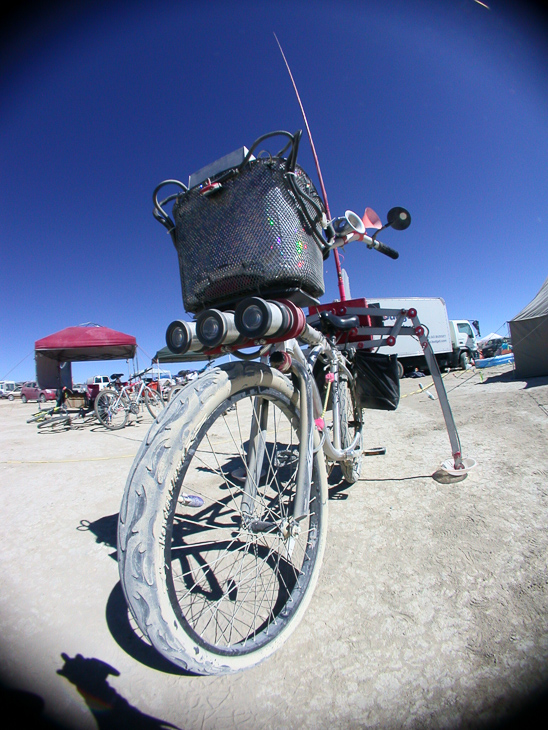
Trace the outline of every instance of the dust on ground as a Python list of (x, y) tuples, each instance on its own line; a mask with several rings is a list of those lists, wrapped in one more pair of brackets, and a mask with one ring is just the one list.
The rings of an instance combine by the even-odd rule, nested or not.
[(219, 678), (190, 676), (167, 663), (133, 631), (119, 586), (116, 558), (116, 520), (127, 473), (151, 419), (111, 433), (96, 424), (47, 435), (26, 422), (37, 404), (0, 402), (1, 538), (0, 647), (4, 697), (22, 717), (48, 718), (69, 728), (146, 727), (207, 728), (439, 728), (486, 727), (508, 718), (548, 682), (548, 454), (548, 378), (516, 380), (509, 366), (449, 373), (444, 379), (465, 454), (478, 462), (464, 481), (449, 484), (431, 477), (452, 452), (430, 377), (402, 380), (402, 398), (397, 412), (367, 411), (366, 449), (386, 445), (386, 455), (365, 457), (362, 479), (351, 488), (331, 475), (328, 545), (319, 583), (305, 619), (288, 642), (268, 661), (245, 673)]

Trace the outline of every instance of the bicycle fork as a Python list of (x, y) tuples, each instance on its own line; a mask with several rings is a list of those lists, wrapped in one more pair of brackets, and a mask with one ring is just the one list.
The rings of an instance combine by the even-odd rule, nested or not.
[(244, 525), (254, 532), (270, 532), (274, 530), (280, 530), (286, 539), (296, 536), (299, 530), (299, 524), (309, 513), (310, 488), (313, 474), (314, 442), (313, 391), (311, 379), (302, 363), (293, 361), (291, 366), (292, 372), (296, 375), (299, 385), (299, 406), (300, 416), (298, 437), (299, 442), (297, 473), (292, 513), (282, 525), (263, 520), (255, 519), (257, 498), (257, 489), (261, 478), (266, 472), (264, 463), (265, 457), (269, 460), (268, 469), (275, 469), (277, 465), (277, 453), (267, 454), (266, 439), (270, 403), (268, 399), (257, 396), (254, 400), (252, 421), (246, 463), (246, 473), (241, 502), (241, 509)]
[(241, 504), (241, 508), (244, 524), (248, 524), (258, 532), (260, 526), (252, 521), (255, 510), (255, 506), (257, 498), (257, 489), (263, 470), (263, 465), (265, 453), (269, 406), (269, 402), (266, 398), (254, 397), (253, 412), (246, 463), (246, 473)]

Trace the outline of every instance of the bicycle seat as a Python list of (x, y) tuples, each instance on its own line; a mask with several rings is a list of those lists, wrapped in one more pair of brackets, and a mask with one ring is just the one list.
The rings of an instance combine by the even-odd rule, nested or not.
[(315, 326), (320, 325), (320, 329), (325, 332), (342, 331), (348, 331), (358, 327), (360, 324), (358, 315), (342, 316), (336, 315), (329, 311), (323, 311), (319, 313), (320, 320), (319, 323), (311, 323), (311, 326)]
[(110, 376), (110, 380), (114, 381), (115, 380), (121, 379), (123, 375), (123, 373), (115, 373), (117, 374), (113, 374)]

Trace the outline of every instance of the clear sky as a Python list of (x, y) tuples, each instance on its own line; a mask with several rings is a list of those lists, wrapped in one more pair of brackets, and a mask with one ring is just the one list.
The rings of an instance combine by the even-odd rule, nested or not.
[[(381, 239), (401, 252), (395, 262), (358, 243), (345, 247), (343, 265), (349, 270), (352, 296), (442, 296), (451, 318), (479, 319), (483, 335), (498, 330), (533, 298), (548, 275), (548, 24), (532, 4), (507, 0), (454, 0), (204, 1), (26, 3), (2, 21), (0, 77), (0, 206), (1, 282), (0, 377), (18, 380), (34, 378), (33, 342), (68, 326), (92, 321), (136, 336), (141, 368), (162, 345), (169, 321), (184, 316), (176, 253), (166, 232), (152, 217), (151, 190), (166, 177), (186, 180), (193, 171), (271, 130), (303, 128), (299, 109), (273, 33), (277, 34), (292, 68), (311, 126), (333, 215), (370, 206), (383, 217), (394, 204), (410, 209), (413, 223), (405, 232), (386, 231)], [(74, 380), (115, 371), (114, 363), (73, 364)], [(338, 296), (332, 256), (325, 265), (326, 301)], [(302, 141), (299, 163), (316, 179), (308, 142)]]

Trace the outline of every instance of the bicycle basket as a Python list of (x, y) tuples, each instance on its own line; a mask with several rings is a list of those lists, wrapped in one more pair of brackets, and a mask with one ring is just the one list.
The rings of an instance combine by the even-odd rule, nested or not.
[[(194, 313), (206, 307), (229, 308), (244, 296), (253, 295), (287, 297), (303, 307), (324, 294), (323, 265), (325, 242), (322, 236), (323, 205), (309, 177), (295, 162), (300, 132), (296, 136), (280, 132), (260, 137), (238, 167), (211, 178), (206, 186), (200, 185), (178, 194), (173, 206), (174, 230), (172, 237), (178, 254), (183, 300), (186, 311)], [(281, 156), (252, 158), (251, 153), (262, 140), (277, 133), (291, 137), (291, 151), (287, 158)]]
[(385, 410), (396, 410), (398, 406), (400, 397), (400, 386), (398, 374), (397, 355), (387, 355), (357, 350), (354, 356), (352, 371), (355, 378), (355, 383), (357, 398), (362, 408)]

